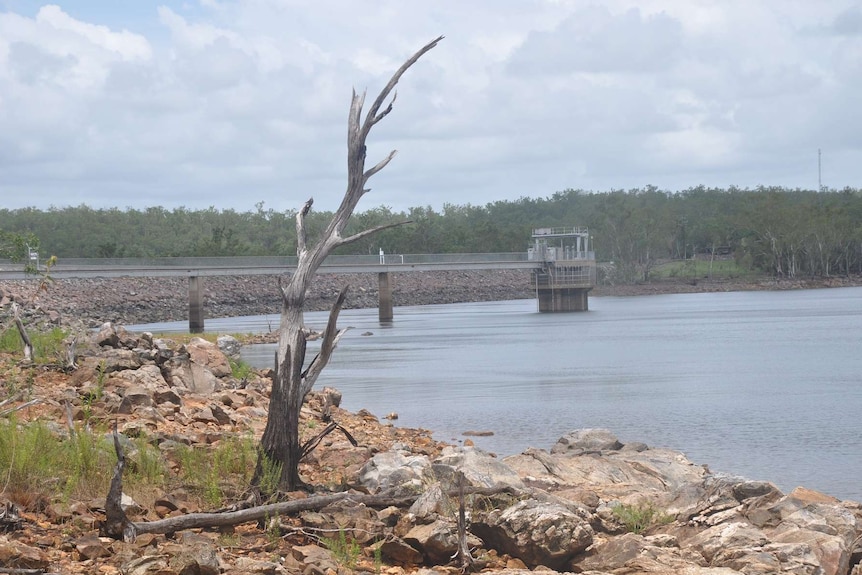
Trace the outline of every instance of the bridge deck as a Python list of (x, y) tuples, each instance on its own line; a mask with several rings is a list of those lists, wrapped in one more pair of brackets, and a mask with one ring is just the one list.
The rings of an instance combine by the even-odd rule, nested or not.
[[(297, 257), (214, 257), (215, 258), (68, 259), (60, 260), (51, 270), (51, 276), (57, 278), (120, 277), (201, 277), (244, 275), (276, 275), (293, 272), (297, 264)], [(380, 256), (330, 256), (319, 269), (317, 273), (370, 273), (453, 270), (536, 269), (542, 267), (542, 262), (527, 260), (527, 253), (511, 253), (473, 254), (417, 254), (413, 255), (391, 254), (385, 255), (382, 262)], [(0, 279), (27, 279), (19, 264), (0, 262)]]

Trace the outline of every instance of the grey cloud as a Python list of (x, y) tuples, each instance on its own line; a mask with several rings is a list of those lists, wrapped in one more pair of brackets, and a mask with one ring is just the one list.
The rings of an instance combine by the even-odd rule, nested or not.
[(680, 55), (682, 32), (679, 22), (665, 14), (644, 17), (636, 7), (620, 15), (613, 15), (604, 7), (591, 7), (573, 13), (552, 30), (531, 32), (525, 42), (511, 58), (510, 68), (514, 73), (528, 74), (532, 73), (551, 74), (582, 72), (593, 73), (646, 73), (660, 71), (669, 67)]
[[(0, 21), (0, 54), (8, 37), (23, 40), (0, 65), (0, 192), (9, 207), (87, 202), (93, 205), (154, 205), (248, 209), (259, 200), (276, 209), (297, 208), (311, 195), (318, 209), (335, 209), (344, 189), (347, 115), (351, 88), (368, 89), (366, 109), (398, 63), (424, 43), (442, 32), (447, 38), (401, 79), (393, 113), (374, 128), (368, 143), (369, 162), (399, 149), (395, 160), (369, 183), (372, 191), (359, 207), (441, 205), (446, 202), (479, 204), (522, 196), (544, 196), (568, 187), (600, 190), (656, 185), (677, 190), (696, 185), (806, 184), (807, 162), (821, 145), (837, 185), (859, 185), (861, 108), (854, 103), (862, 86), (862, 70), (851, 12), (843, 2), (825, 2), (819, 34), (802, 34), (802, 5), (760, 0), (743, 13), (716, 2), (666, 3), (666, 13), (652, 12), (634, 0), (610, 0), (592, 8), (573, 8), (570, 2), (441, 1), (426, 5), (384, 1), (371, 12), (368, 3), (236, 2), (228, 0), (217, 13), (203, 7), (151, 36), (152, 56), (124, 62), (85, 43), (57, 48), (49, 31)], [(69, 65), (86, 72), (90, 83), (77, 91), (59, 82)], [(72, 54), (76, 61), (38, 52), (54, 47), (54, 54)], [(133, 19), (119, 27), (141, 30)]]
[(845, 36), (862, 36), (862, 11), (857, 5), (838, 14), (833, 21), (831, 27), (831, 32), (838, 35)]
[(35, 44), (20, 42), (12, 42), (9, 46), (8, 63), (14, 75), (22, 82), (26, 84), (37, 84), (43, 82), (55, 82), (57, 77), (70, 70), (77, 64), (77, 59), (73, 55), (61, 56), (51, 54), (43, 50)]
[(240, 84), (253, 78), (257, 73), (255, 61), (247, 54), (231, 45), (226, 38), (218, 37), (204, 50), (198, 50), (180, 55), (176, 63), (176, 74), (183, 81), (187, 82), (188, 86), (197, 92), (209, 92), (223, 89)]

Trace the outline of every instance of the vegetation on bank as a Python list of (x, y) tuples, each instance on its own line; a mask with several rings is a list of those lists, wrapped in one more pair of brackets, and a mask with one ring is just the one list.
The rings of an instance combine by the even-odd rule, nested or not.
[[(34, 361), (38, 363), (49, 363), (55, 361), (62, 361), (62, 357), (65, 347), (64, 341), (69, 333), (58, 327), (54, 327), (47, 330), (35, 330), (29, 334), (34, 348)], [(8, 326), (0, 332), (0, 353), (7, 353), (20, 356), (23, 351), (24, 344), (17, 329), (13, 326)]]
[[(2, 497), (18, 502), (26, 509), (39, 509), (53, 503), (96, 500), (104, 497), (108, 490), (116, 458), (107, 422), (80, 421), (60, 435), (44, 421), (19, 422), (13, 415), (0, 420), (0, 469), (4, 470)], [(171, 452), (163, 453), (155, 444), (155, 438), (141, 434), (126, 445), (127, 465), (124, 481), (127, 493), (140, 504), (151, 509), (155, 493), (182, 487), (201, 508), (216, 508), (236, 500), (248, 486), (257, 456), (256, 441), (250, 436), (240, 436), (223, 440), (209, 449), (178, 444)]]
[[(62, 365), (68, 332), (60, 328), (30, 331), (34, 349), (32, 363), (20, 363), (23, 345), (15, 327), (8, 327), (0, 332), (0, 469), (5, 470), (2, 494), (23, 504), (25, 508), (37, 508), (51, 503), (99, 499), (107, 492), (116, 456), (110, 436), (109, 421), (95, 415), (97, 404), (102, 401), (103, 377), (99, 378), (94, 387), (82, 401), (82, 409), (71, 426), (60, 431), (41, 420), (17, 421), (15, 409), (4, 409), (2, 405), (20, 400), (39, 402), (34, 396), (34, 383), (37, 373)], [(136, 436), (126, 448), (129, 452), (126, 480), (129, 493), (142, 503), (149, 500), (155, 488), (166, 489), (182, 485), (205, 507), (216, 507), (234, 499), (248, 484), (257, 456), (256, 441), (250, 436), (239, 436), (222, 441), (212, 449), (205, 450), (180, 444), (167, 457), (159, 451), (154, 438), (134, 431)], [(233, 376), (240, 379), (249, 375), (252, 368), (241, 360), (230, 360)], [(182, 340), (202, 336), (214, 342), (218, 334), (171, 334), (172, 338)]]
[[(712, 263), (712, 273), (726, 265), (718, 261), (733, 260), (740, 275), (757, 272), (780, 277), (819, 277), (862, 272), (862, 189), (816, 191), (770, 187), (752, 189), (696, 187), (673, 193), (651, 187), (595, 193), (569, 189), (546, 197), (493, 202), (482, 206), (447, 204), (439, 212), (429, 207), (416, 207), (400, 213), (383, 206), (354, 214), (346, 233), (410, 219), (411, 225), (388, 229), (343, 248), (341, 253), (376, 254), (381, 247), (386, 253), (519, 252), (526, 250), (533, 227), (589, 226), (598, 260), (614, 264), (604, 268), (611, 283), (630, 283), (672, 274), (657, 267), (668, 260), (690, 260), (694, 254)], [(18, 256), (23, 244), (38, 241), (42, 251), (62, 258), (93, 257), (226, 256), (296, 255), (295, 211), (276, 212), (260, 202), (254, 211), (168, 209), (155, 207), (144, 210), (92, 209), (84, 205), (43, 211), (34, 209), (0, 210), (0, 228)], [(306, 221), (310, 236), (318, 235), (333, 214), (311, 211)], [(676, 270), (677, 276), (685, 277), (691, 269)], [(694, 273), (703, 276), (710, 272), (698, 268)]]

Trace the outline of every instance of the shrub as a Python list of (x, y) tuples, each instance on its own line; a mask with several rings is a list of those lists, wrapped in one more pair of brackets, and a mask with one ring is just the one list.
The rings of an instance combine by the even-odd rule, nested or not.
[(671, 516), (661, 511), (651, 502), (642, 501), (636, 504), (619, 504), (613, 508), (613, 513), (617, 520), (624, 525), (629, 532), (640, 534), (655, 525), (661, 525), (666, 524), (673, 520)]
[(361, 551), (359, 544), (354, 539), (348, 539), (343, 529), (339, 529), (338, 537), (323, 538), (322, 542), (333, 555), (337, 562), (348, 569), (353, 569), (357, 566)]

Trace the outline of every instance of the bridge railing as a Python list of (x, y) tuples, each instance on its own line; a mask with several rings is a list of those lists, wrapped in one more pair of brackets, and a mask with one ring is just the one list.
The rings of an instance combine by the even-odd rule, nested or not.
[(156, 257), (134, 258), (62, 258), (58, 260), (58, 266), (77, 267), (167, 267), (188, 268), (211, 267), (254, 267), (258, 266), (275, 267), (295, 267), (297, 263), (297, 256), (236, 256), (234, 257)]
[[(234, 257), (164, 257), (142, 258), (63, 258), (58, 261), (58, 270), (67, 267), (81, 268), (88, 267), (118, 267), (210, 268), (273, 267), (296, 268), (298, 258), (294, 256), (236, 256)], [(380, 265), (451, 263), (470, 263), (527, 261), (528, 257), (526, 252), (512, 252), (510, 253), (457, 253), (435, 254), (401, 254), (389, 253), (370, 255), (331, 255), (324, 261), (323, 266)], [(4, 262), (0, 262), (0, 266), (4, 267)]]
[[(470, 263), (522, 261), (527, 261), (527, 252), (510, 252), (508, 253), (456, 253), (434, 254), (403, 254), (403, 264), (463, 263)], [(390, 263), (389, 258), (402, 257), (395, 254), (385, 254), (387, 264)], [(396, 260), (392, 263), (398, 263)]]

